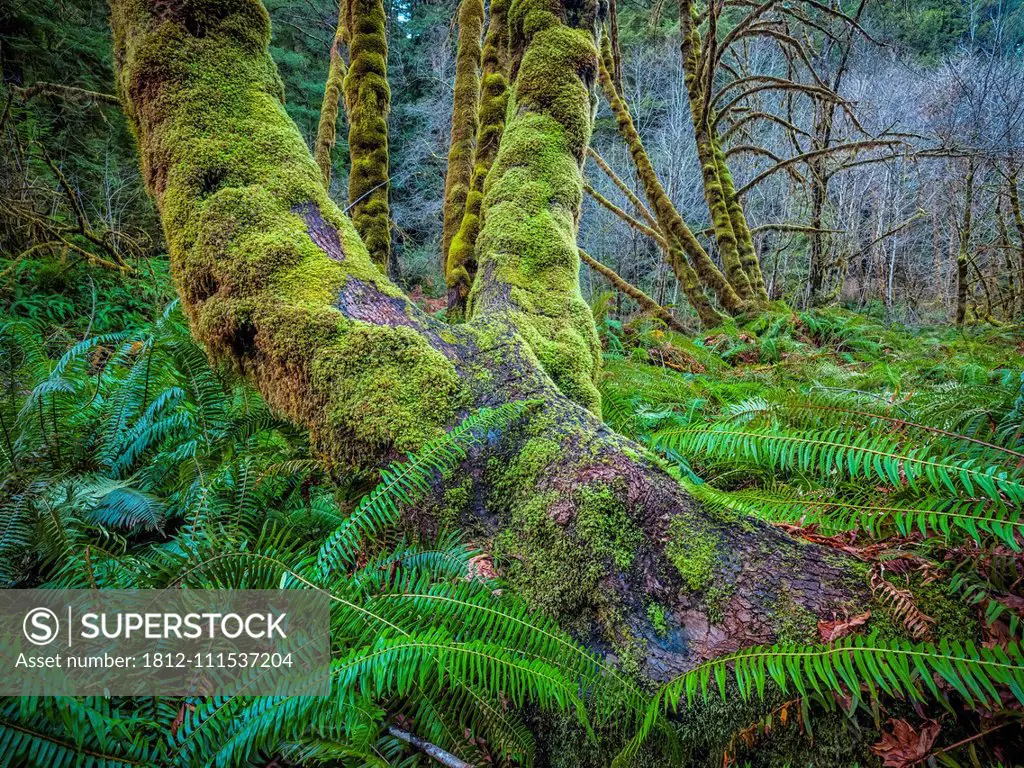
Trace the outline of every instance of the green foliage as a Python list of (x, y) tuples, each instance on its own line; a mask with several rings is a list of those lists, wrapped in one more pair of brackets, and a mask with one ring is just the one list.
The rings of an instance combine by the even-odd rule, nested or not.
[(998, 46), (1005, 46), (1008, 51), (1019, 45), (1024, 37), (1024, 12), (1018, 3), (1003, 3), (987, 0), (976, 3), (952, 3), (939, 0), (925, 0), (913, 3), (886, 2), (870, 4), (865, 15), (870, 26), (876, 28), (910, 52), (927, 59), (935, 59), (964, 44), (990, 50)]
[[(606, 322), (606, 374), (600, 384), (607, 422), (676, 463), (685, 489), (718, 514), (749, 515), (818, 541), (830, 536), (836, 547), (868, 560), (879, 602), (861, 621), (873, 635), (851, 635), (824, 646), (789, 639), (716, 658), (669, 682), (651, 708), (671, 712), (705, 702), (715, 688), (726, 702), (799, 698), (833, 712), (837, 696), (850, 702), (849, 716), (863, 700), (876, 711), (881, 701), (906, 700), (957, 708), (954, 697), (970, 708), (1003, 708), (1007, 697), (1022, 701), (1024, 682), (1019, 587), (1023, 533), (1024, 385), (1018, 335), (1007, 329), (957, 336), (942, 330), (911, 334), (842, 312), (769, 312), (744, 326), (730, 324), (690, 342), (662, 333), (628, 333)], [(714, 544), (699, 531), (670, 530), (665, 551), (685, 578), (702, 583), (715, 559)], [(643, 729), (619, 758), (627, 761), (643, 739)], [(900, 577), (902, 561), (927, 577)], [(927, 638), (929, 622), (939, 639)]]
[(661, 697), (668, 706), (675, 707), (684, 699), (692, 702), (697, 695), (707, 698), (713, 678), (720, 696), (725, 697), (730, 671), (740, 696), (745, 700), (753, 696), (763, 697), (770, 679), (785, 693), (794, 690), (801, 695), (851, 692), (856, 704), (863, 697), (862, 687), (873, 697), (881, 693), (924, 702), (927, 694), (941, 700), (946, 697), (938, 688), (936, 679), (942, 680), (955, 690), (973, 707), (1002, 703), (996, 685), (1004, 686), (1024, 704), (1024, 654), (1017, 644), (993, 648), (977, 647), (971, 642), (914, 645), (904, 640), (883, 641), (878, 637), (854, 637), (839, 640), (830, 648), (791, 646), (756, 647), (720, 657), (678, 677), (663, 689)]
[(278, 755), (357, 766), (404, 759), (405, 745), (387, 732), (397, 716), (413, 723), (416, 734), (476, 765), (489, 754), (529, 766), (536, 747), (518, 712), (528, 707), (564, 712), (584, 724), (605, 726), (623, 705), (640, 714), (645, 702), (624, 681), (547, 619), (472, 567), (479, 553), (447, 534), (435, 542), (411, 540), (398, 534), (399, 513), (435, 492), (439, 478), (460, 464), (467, 451), (518, 418), (531, 403), (512, 403), (470, 415), (454, 429), (382, 472), (381, 482), (346, 515), (337, 508), (345, 490), (332, 488), (308, 456), (305, 438), (274, 417), (255, 393), (212, 369), (173, 305), (153, 323), (76, 342), (55, 358), (39, 324), (15, 318), (0, 325), (3, 366), (0, 561), (7, 586), (130, 588), (272, 588), (324, 590), (332, 600), (331, 696), (188, 699), (13, 699), (0, 702), (0, 741), (10, 759), (22, 765), (246, 765)]

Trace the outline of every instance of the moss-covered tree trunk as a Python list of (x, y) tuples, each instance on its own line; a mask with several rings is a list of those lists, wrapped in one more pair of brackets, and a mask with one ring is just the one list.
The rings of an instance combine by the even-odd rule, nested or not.
[(344, 84), (345, 101), (349, 119), (349, 148), (350, 152), (349, 199), (352, 222), (366, 246), (374, 263), (383, 271), (395, 276), (397, 269), (391, 253), (390, 184), (387, 119), (390, 108), (390, 89), (387, 78), (387, 62), (388, 52), (386, 22), (383, 0), (342, 0), (349, 4), (349, 36), (350, 61)]
[(484, 12), (484, 0), (461, 0), (458, 12), (458, 35), (450, 142), (445, 181), (442, 229), (442, 268), (446, 267), (451, 243), (463, 220), (473, 167), (474, 147), (477, 131), (477, 116), (481, 85), (481, 39), (483, 34)]
[(968, 295), (968, 270), (971, 261), (969, 251), (971, 239), (974, 185), (974, 163), (973, 158), (968, 161), (966, 181), (965, 203), (963, 216), (959, 229), (959, 242), (956, 263), (956, 272), (957, 278), (956, 289), (955, 322), (957, 326), (962, 326), (966, 322)]
[[(437, 503), (489, 540), (513, 585), (595, 646), (615, 653), (624, 665), (659, 680), (723, 651), (775, 638), (783, 628), (813, 629), (815, 616), (830, 616), (865, 600), (864, 584), (849, 564), (756, 521), (716, 514), (693, 502), (641, 447), (615, 434), (600, 421), (594, 379), (599, 358), (593, 321), (579, 293), (575, 236), (597, 71), (596, 6), (515, 0), (509, 14), (514, 90), (510, 118), (487, 189), (480, 265), (470, 322), (448, 326), (421, 312), (377, 269), (353, 225), (327, 197), (320, 171), (282, 105), (282, 85), (268, 52), (270, 19), (257, 0), (172, 0), (155, 7), (149, 0), (112, 0), (119, 91), (138, 140), (145, 181), (160, 211), (177, 285), (193, 332), (216, 358), (231, 362), (254, 382), (273, 407), (308, 429), (325, 464), (367, 471), (453, 426), (475, 408), (515, 400), (538, 401), (526, 416), (475, 451), (458, 477), (440, 482)], [(651, 603), (666, 617), (666, 626), (651, 626)]]
[(481, 211), (486, 180), (502, 137), (506, 116), (508, 96), (508, 55), (507, 0), (491, 0), (488, 24), (482, 52), (482, 77), (472, 175), (461, 222), (446, 253), (445, 273), (448, 290), (448, 309), (452, 318), (463, 318), (466, 312), (468, 298), (477, 267), (475, 250), (481, 223)]
[(616, 291), (634, 300), (642, 311), (662, 321), (671, 329), (685, 334), (688, 330), (681, 325), (669, 309), (661, 305), (641, 290), (624, 279), (613, 270), (595, 259), (581, 249), (579, 252), (581, 261), (603, 276)]
[(1020, 282), (1020, 307), (1019, 314), (1024, 316), (1024, 215), (1022, 211), (1018, 187), (1018, 169), (1011, 163), (1007, 179), (1008, 194), (1014, 226), (1017, 233), (1018, 248), (1017, 250), (1018, 256), (1017, 277)]
[(705, 287), (713, 291), (720, 304), (730, 313), (738, 315), (746, 306), (696, 238), (670, 200), (661, 183), (639, 136), (627, 106), (615, 87), (609, 69), (613, 65), (610, 47), (607, 43), (603, 45), (599, 69), (600, 81), (617, 122), (618, 129), (629, 149), (646, 196), (668, 245), (667, 253), (669, 264), (676, 275), (687, 299), (705, 325), (714, 326), (724, 318), (710, 303), (705, 293)]
[(704, 194), (723, 267), (729, 282), (742, 301), (749, 301), (753, 295), (751, 285), (740, 259), (738, 242), (719, 173), (719, 161), (716, 155), (710, 121), (710, 111), (706, 101), (710, 96), (700, 68), (702, 55), (696, 7), (692, 0), (683, 0), (679, 4), (683, 67), (698, 159), (701, 169)]
[[(696, 147), (701, 168), (703, 187), (715, 238), (728, 281), (742, 300), (766, 304), (768, 297), (752, 236), (713, 123), (714, 114), (708, 102), (712, 97), (711, 87), (715, 67), (713, 41), (710, 53), (703, 55), (699, 28), (699, 18), (694, 0), (681, 0), (679, 4), (682, 60)], [(713, 38), (716, 29), (712, 27), (708, 34)], [(713, 22), (717, 15), (711, 14), (710, 18)]]
[(314, 143), (314, 158), (320, 168), (324, 178), (325, 187), (329, 190), (332, 176), (332, 154), (336, 140), (336, 128), (347, 66), (342, 53), (342, 46), (346, 43), (348, 21), (347, 17), (348, 5), (347, 0), (341, 0), (338, 20), (329, 55), (329, 65), (317, 134)]

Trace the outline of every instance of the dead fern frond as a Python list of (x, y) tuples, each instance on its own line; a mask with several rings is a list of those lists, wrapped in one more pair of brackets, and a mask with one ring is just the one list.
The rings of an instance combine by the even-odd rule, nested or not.
[(910, 636), (917, 640), (926, 638), (930, 635), (931, 627), (936, 621), (919, 609), (910, 590), (901, 589), (884, 578), (884, 566), (878, 564), (871, 568), (869, 576), (869, 585), (875, 597), (892, 610), (894, 617), (902, 623)]

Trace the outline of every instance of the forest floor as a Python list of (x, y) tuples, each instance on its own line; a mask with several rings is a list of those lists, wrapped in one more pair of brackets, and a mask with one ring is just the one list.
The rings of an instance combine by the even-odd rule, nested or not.
[[(671, 332), (646, 318), (615, 319), (605, 296), (593, 302), (605, 356), (599, 384), (605, 421), (641, 444), (699, 499), (724, 514), (757, 516), (795, 536), (854, 556), (883, 610), (822, 621), (795, 619), (778, 642), (732, 679), (749, 685), (768, 674), (785, 676), (801, 695), (776, 697), (755, 716), (734, 713), (690, 739), (691, 760), (772, 764), (813, 747), (816, 765), (849, 765), (844, 746), (828, 757), (828, 735), (811, 738), (812, 709), (835, 707), (843, 670), (828, 667), (832, 643), (852, 643), (865, 665), (858, 674), (871, 708), (860, 716), (858, 760), (910, 766), (932, 757), (1011, 763), (1019, 741), (1020, 703), (1007, 692), (1024, 673), (1024, 663), (1014, 663), (1008, 677), (986, 671), (986, 654), (1017, 653), (1024, 613), (1020, 474), (1024, 461), (1024, 334), (1014, 327), (904, 328), (841, 309), (798, 312), (779, 305), (755, 319), (688, 336)], [(7, 528), (0, 540), (0, 577), (9, 586), (156, 587), (189, 582), (194, 586), (272, 587), (311, 558), (363, 567), (419, 545), (402, 537), (392, 513), (420, 493), (415, 483), (388, 502), (388, 489), (340, 485), (316, 465), (303, 434), (274, 416), (256, 393), (227, 371), (214, 370), (190, 336), (159, 263), (129, 279), (34, 261), (26, 265), (0, 322), (3, 368), (3, 511)], [(886, 665), (905, 648), (922, 655), (947, 706), (911, 704), (922, 682), (887, 677)], [(406, 463), (427, 488), (437, 466), (455, 466), (473, 429), (516, 414), (478, 414), (433, 457)], [(4, 716), (62, 740), (89, 739), (56, 716), (7, 702)], [(432, 546), (486, 581), (500, 576), (501, 564), (482, 559), (455, 537)], [(725, 666), (709, 664), (671, 683), (663, 697), (688, 698)], [(694, 589), (704, 589), (710, 615), (728, 599), (705, 584), (709, 571), (693, 558), (678, 565)], [(824, 665), (819, 671), (772, 668), (773, 655), (797, 647)], [(217, 753), (240, 714), (198, 712), (214, 721), (212, 736), (200, 746)], [(563, 636), (508, 596), (500, 597), (511, 621), (545, 627), (544, 637)], [(168, 702), (146, 727), (178, 733), (183, 704)], [(336, 654), (361, 653), (383, 635), (338, 634)], [(213, 555), (263, 556), (268, 563), (200, 571)], [(476, 642), (494, 642), (495, 625), (459, 619)], [(136, 716), (138, 705), (123, 701), (120, 711), (92, 713), (97, 719)], [(388, 618), (404, 632), (424, 631), (408, 613)], [(652, 601), (647, 614), (656, 630), (666, 625), (664, 609)], [(426, 559), (427, 577), (451, 579), (447, 567)], [(235, 753), (266, 747), (253, 735)], [(463, 597), (468, 602), (500, 599), (488, 591)], [(511, 652), (524, 636), (516, 631), (503, 640)], [(441, 729), (419, 723), (425, 735), (441, 740)], [(530, 651), (564, 658), (561, 646)], [(788, 720), (799, 727), (767, 739)], [(350, 598), (375, 606), (373, 593)], [(964, 661), (944, 666), (951, 653)]]

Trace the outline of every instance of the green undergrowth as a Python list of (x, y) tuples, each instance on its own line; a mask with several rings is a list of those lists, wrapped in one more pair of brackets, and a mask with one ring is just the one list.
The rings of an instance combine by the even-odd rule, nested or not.
[[(943, 764), (995, 758), (1018, 719), (1024, 695), (1024, 659), (1021, 655), (1024, 560), (1024, 334), (1020, 328), (902, 328), (839, 310), (797, 313), (776, 306), (758, 318), (685, 337), (641, 321), (625, 325), (606, 319), (601, 324), (605, 361), (600, 385), (604, 418), (616, 430), (647, 445), (675, 465), (686, 489), (714, 515), (761, 519), (800, 539), (824, 545), (862, 576), (873, 601), (835, 620), (849, 623), (834, 635), (813, 616), (779, 608), (788, 618), (775, 643), (704, 665), (672, 681), (659, 695), (663, 707), (699, 711), (717, 696), (731, 703), (793, 699), (809, 719), (797, 729), (804, 734), (814, 712), (846, 734), (868, 765), (873, 761), (863, 742), (864, 727), (876, 734), (887, 713), (916, 722), (927, 712), (958, 737), (936, 741), (933, 757)], [(678, 530), (679, 520), (670, 525), (665, 552), (689, 589), (711, 591), (714, 568), (727, 555), (707, 546), (700, 531)], [(766, 765), (780, 742), (792, 742), (792, 728), (779, 728), (777, 712), (773, 727), (738, 726), (718, 743), (718, 757)], [(989, 738), (977, 712), (1000, 726), (1001, 737)], [(905, 700), (919, 701), (916, 714), (900, 709)], [(963, 738), (972, 748), (941, 749)], [(820, 764), (844, 764), (839, 751)], [(725, 617), (710, 610), (712, 623)]]
[[(90, 293), (69, 292), (69, 313), (55, 315), (29, 297), (0, 313), (0, 580), (8, 588), (318, 589), (331, 595), (331, 688), (328, 697), (153, 697), (141, 699), (0, 698), (0, 741), (9, 764), (63, 766), (187, 766), (272, 764), (423, 765), (418, 753), (388, 731), (397, 722), (470, 764), (534, 765), (538, 748), (523, 713), (566, 718), (592, 743), (596, 732), (617, 746), (641, 716), (647, 701), (554, 623), (528, 606), (477, 560), (483, 554), (449, 531), (425, 538), (403, 522), (404, 515), (422, 505), (465, 458), (466, 452), (522, 416), (535, 403), (511, 402), (477, 412), (380, 472), (374, 487), (326, 472), (312, 459), (307, 435), (274, 415), (259, 395), (229, 372), (211, 368), (205, 351), (192, 340), (176, 302), (151, 313), (132, 313), (131, 277), (121, 290), (99, 283), (100, 305), (89, 324)], [(595, 514), (595, 537), (624, 550), (623, 530), (605, 527)], [(609, 506), (595, 498), (595, 511)]]

